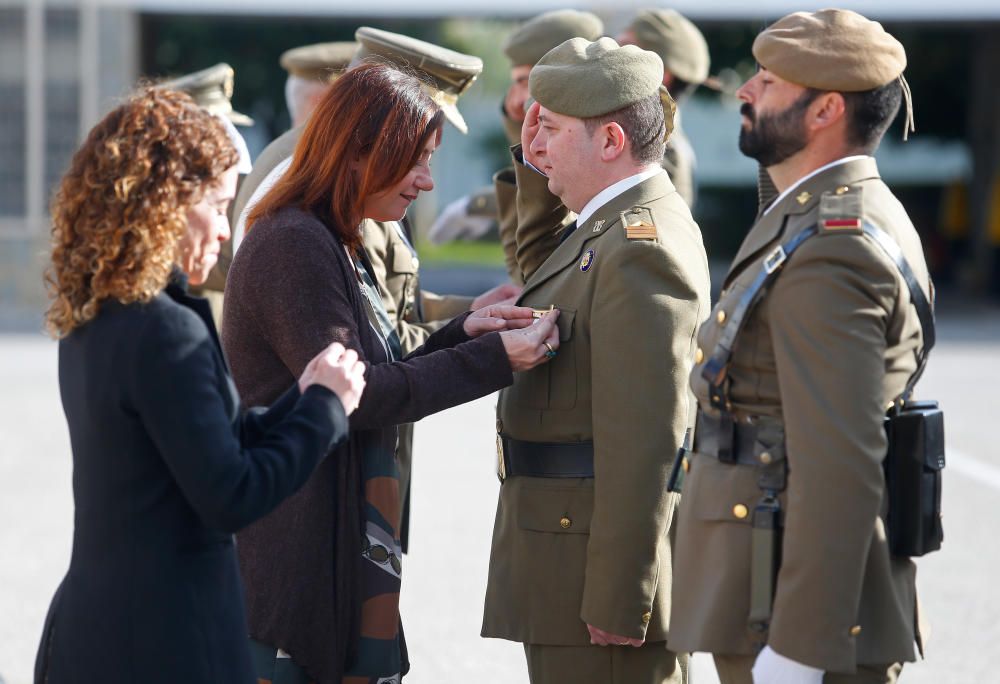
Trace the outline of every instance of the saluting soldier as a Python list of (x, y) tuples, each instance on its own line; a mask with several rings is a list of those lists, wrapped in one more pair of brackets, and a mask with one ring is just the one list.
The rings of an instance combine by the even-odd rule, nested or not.
[[(664, 84), (679, 108), (699, 86), (717, 87), (714, 80), (709, 78), (710, 58), (707, 42), (701, 32), (692, 22), (673, 9), (644, 9), (639, 11), (633, 20), (616, 38), (620, 44), (634, 44), (658, 54), (664, 62)], [(696, 157), (693, 149), (681, 126), (681, 110), (674, 115), (674, 127), (667, 145), (662, 163), (677, 191), (689, 206), (694, 208), (697, 192), (695, 177)]]
[[(251, 160), (246, 142), (235, 126), (248, 127), (255, 124), (250, 117), (235, 110), (230, 102), (233, 94), (235, 73), (232, 67), (224, 62), (205, 69), (162, 82), (158, 86), (188, 93), (197, 104), (218, 117), (226, 124), (227, 131), (239, 154), (237, 189), (251, 171)], [(203, 284), (191, 287), (191, 292), (208, 300), (216, 326), (220, 327), (223, 304), (223, 292), (226, 277), (233, 253), (233, 240), (231, 236), (221, 244), (218, 261)], [(234, 216), (232, 203), (228, 210), (231, 226)]]
[[(483, 635), (524, 642), (531, 682), (623, 684), (683, 681), (678, 655), (667, 648), (675, 495), (666, 492), (667, 475), (694, 412), (685, 378), (693, 363), (696, 329), (709, 310), (709, 274), (700, 230), (660, 164), (669, 127), (659, 95), (663, 74), (662, 60), (653, 53), (606, 38), (592, 42), (577, 37), (546, 53), (529, 74), (530, 95), (535, 99), (522, 130), (522, 146), (514, 148), (518, 188), (552, 192), (565, 206), (552, 212), (547, 227), (533, 220), (531, 234), (518, 227), (516, 255), (527, 282), (520, 303), (540, 309), (559, 309), (560, 348), (543, 372), (522, 372), (500, 396), (497, 421), (501, 484), (487, 588)], [(578, 220), (566, 226), (561, 218), (571, 209)]]
[[(511, 83), (501, 104), (500, 113), (504, 131), (511, 145), (519, 144), (522, 125), (529, 96), (528, 79), (532, 67), (550, 50), (572, 38), (579, 37), (593, 42), (604, 33), (603, 21), (593, 13), (569, 9), (559, 9), (537, 15), (514, 30), (505, 39), (502, 48), (511, 65), (510, 72)], [(502, 196), (498, 201), (492, 184), (454, 202), (444, 210), (429, 232), (430, 239), (440, 242), (460, 236), (474, 237), (478, 234), (485, 234), (489, 228), (486, 222), (499, 224), (500, 239), (503, 246), (508, 273), (514, 283), (523, 285), (523, 276), (518, 269), (514, 252), (514, 242), (516, 229), (514, 175), (513, 170), (508, 168), (497, 173), (508, 182), (496, 187)]]
[[(752, 51), (761, 69), (736, 93), (743, 100), (740, 150), (764, 166), (779, 193), (751, 228), (729, 270), (719, 303), (698, 333), (697, 365), (690, 375), (699, 406), (694, 453), (688, 456), (679, 521), (670, 644), (673, 649), (712, 652), (723, 684), (759, 682), (894, 682), (903, 662), (915, 660), (914, 642), (921, 643), (912, 560), (891, 555), (886, 537), (887, 504), (883, 465), (888, 443), (883, 424), (888, 405), (900, 398), (916, 370), (925, 341), (915, 303), (933, 301), (921, 242), (904, 208), (881, 179), (873, 154), (904, 99), (908, 130), (912, 124), (904, 47), (879, 24), (846, 9), (790, 14), (757, 35)], [(874, 236), (880, 233), (897, 246), (915, 280), (914, 301), (900, 270)], [(747, 308), (764, 278), (771, 278), (759, 301)]]

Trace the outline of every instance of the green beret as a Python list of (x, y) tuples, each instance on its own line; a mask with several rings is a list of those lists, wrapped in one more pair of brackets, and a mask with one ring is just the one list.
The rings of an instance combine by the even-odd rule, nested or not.
[(250, 117), (234, 110), (231, 103), (234, 83), (234, 69), (226, 63), (220, 63), (211, 67), (159, 83), (158, 87), (185, 92), (201, 107), (216, 115), (222, 116), (230, 120), (234, 125), (251, 126), (255, 124)]
[(502, 47), (513, 66), (535, 65), (548, 51), (572, 38), (583, 38), (589, 41), (597, 40), (603, 33), (603, 24), (600, 18), (589, 12), (566, 9), (547, 12), (533, 18), (508, 35)]
[(554, 112), (578, 118), (596, 117), (622, 108), (658, 93), (663, 79), (663, 65), (659, 55), (632, 45), (620, 46), (613, 39), (604, 37), (592, 43), (579, 37), (569, 40), (545, 54), (530, 72), (529, 87), (531, 96), (543, 106)]
[(900, 77), (906, 66), (906, 57), (904, 47), (879, 24), (849, 10), (828, 9), (810, 13), (798, 12), (788, 15), (774, 23), (756, 37), (751, 51), (760, 65), (784, 79), (802, 86), (827, 91), (854, 92), (871, 90), (883, 86)]
[(640, 11), (630, 26), (640, 47), (657, 53), (663, 61), (664, 68), (679, 79), (692, 84), (701, 84), (708, 78), (710, 66), (709, 50), (704, 37), (700, 31), (694, 24), (673, 9), (646, 9)]
[(280, 58), (280, 65), (291, 75), (310, 80), (329, 82), (333, 80), (345, 70), (350, 62), (358, 46), (355, 42), (347, 41), (322, 43), (298, 47), (285, 51)]
[(442, 109), (450, 122), (463, 133), (468, 133), (467, 124), (457, 108), (457, 100), (474, 82), (483, 69), (483, 63), (480, 58), (451, 50), (434, 44), (403, 35), (369, 27), (360, 27), (354, 35), (360, 46), (351, 61), (352, 67), (366, 61), (382, 61), (400, 67), (413, 69), (431, 81), (424, 86), (427, 92)]

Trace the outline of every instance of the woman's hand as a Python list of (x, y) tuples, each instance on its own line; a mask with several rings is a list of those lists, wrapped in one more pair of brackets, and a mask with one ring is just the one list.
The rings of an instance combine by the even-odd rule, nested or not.
[(357, 352), (346, 349), (339, 343), (334, 342), (310, 361), (299, 380), (299, 392), (304, 392), (307, 387), (313, 384), (319, 384), (331, 390), (337, 395), (344, 407), (346, 414), (350, 415), (357, 407), (361, 398), (366, 382), (364, 378), (365, 363), (359, 360)]
[(521, 329), (530, 326), (533, 322), (533, 309), (529, 307), (524, 307), (507, 304), (494, 304), (476, 310), (466, 318), (463, 324), (463, 331), (470, 337), (474, 338), (490, 332)]
[(543, 362), (555, 357), (559, 346), (559, 331), (555, 324), (559, 314), (559, 310), (555, 309), (542, 315), (536, 324), (518, 329), (509, 329), (499, 334), (503, 342), (513, 371), (522, 371), (531, 369)]

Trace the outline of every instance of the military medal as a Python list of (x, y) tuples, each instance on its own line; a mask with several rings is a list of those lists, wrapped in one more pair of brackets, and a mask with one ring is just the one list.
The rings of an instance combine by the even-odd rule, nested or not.
[(580, 268), (581, 272), (587, 272), (591, 267), (593, 263), (595, 255), (595, 252), (592, 248), (583, 255), (580, 261)]

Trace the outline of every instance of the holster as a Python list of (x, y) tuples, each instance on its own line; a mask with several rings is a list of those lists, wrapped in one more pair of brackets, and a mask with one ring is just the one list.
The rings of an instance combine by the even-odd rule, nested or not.
[(945, 464), (944, 443), (944, 416), (936, 401), (914, 401), (891, 409), (884, 420), (888, 442), (888, 452), (883, 464), (888, 497), (887, 534), (891, 555), (917, 557), (939, 549), (943, 540), (941, 513), (942, 472)]

